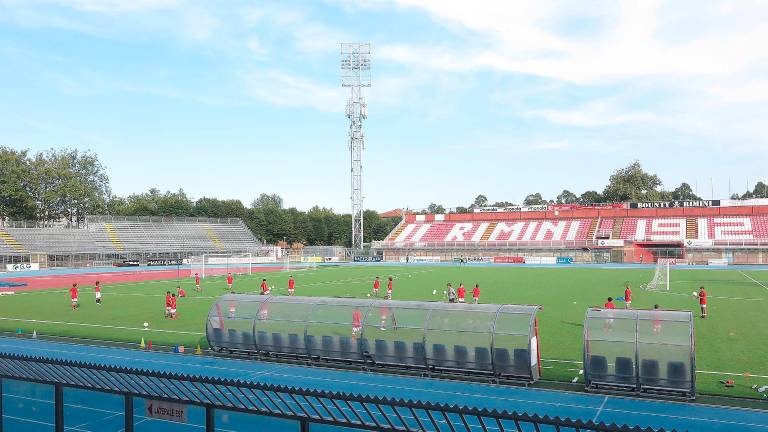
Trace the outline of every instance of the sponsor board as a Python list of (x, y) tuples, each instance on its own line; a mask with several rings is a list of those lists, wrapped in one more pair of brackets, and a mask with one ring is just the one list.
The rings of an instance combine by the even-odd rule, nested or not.
[(147, 259), (147, 266), (166, 266), (181, 265), (182, 263), (182, 259)]
[(547, 211), (548, 207), (547, 205), (532, 205), (528, 206), (519, 206), (497, 207), (486, 207), (476, 208), (472, 210), (476, 213), (499, 212), (522, 212)]
[[(409, 257), (400, 257), (400, 262), (420, 263), (439, 262), (441, 261), (441, 257), (437, 256), (411, 256)], [(407, 258), (407, 262), (406, 259)]]
[(708, 259), (707, 264), (711, 266), (727, 266), (728, 264), (728, 259), (724, 258), (720, 258), (716, 259)]
[(496, 256), (498, 257), (493, 257), (493, 263), (517, 263), (521, 264), (526, 262), (525, 261), (524, 257), (518, 256)]
[(624, 246), (624, 240), (612, 239), (602, 239), (597, 241), (597, 245), (603, 247), (620, 247)]
[(138, 260), (124, 260), (124, 261), (117, 263), (113, 264), (117, 267), (138, 267), (140, 264)]
[(573, 257), (557, 257), (556, 259), (556, 263), (559, 264), (573, 264)]
[(333, 257), (324, 257), (324, 261), (327, 262), (339, 262), (339, 258), (335, 256)]
[(183, 404), (157, 400), (145, 399), (145, 404), (146, 408), (145, 413), (148, 418), (152, 418), (182, 423), (187, 423), (187, 406)]
[(6, 270), (9, 272), (15, 272), (26, 271), (39, 270), (39, 263), (17, 263), (15, 264), (6, 264)]
[(686, 247), (712, 247), (714, 242), (711, 240), (691, 239), (687, 239), (684, 243)]
[(692, 208), (715, 207), (719, 207), (721, 204), (720, 200), (674, 200), (676, 201), (653, 202), (645, 202), (629, 203), (629, 209), (643, 209), (666, 208)]
[(253, 257), (252, 259), (252, 263), (275, 263), (277, 260), (275, 256), (266, 256), (264, 257)]
[(377, 255), (373, 256), (354, 256), (353, 259), (354, 262), (382, 262), (383, 260), (383, 256), (380, 256)]
[(305, 263), (319, 263), (323, 262), (323, 257), (315, 256), (310, 256), (306, 257), (302, 257), (302, 262)]

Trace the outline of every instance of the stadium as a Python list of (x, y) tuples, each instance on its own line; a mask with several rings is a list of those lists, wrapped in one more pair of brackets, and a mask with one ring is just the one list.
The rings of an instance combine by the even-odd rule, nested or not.
[[(727, 198), (716, 199), (714, 180), (709, 176), (709, 199), (687, 183), (700, 170), (693, 163), (704, 151), (687, 147), (685, 163), (651, 158), (651, 167), (682, 183), (672, 191), (636, 160), (619, 169), (608, 170), (604, 149), (579, 148), (593, 167), (575, 167), (582, 160), (564, 143), (507, 146), (522, 166), (489, 174), (493, 160), (510, 156), (490, 143), (399, 148), (395, 143), (383, 153), (365, 147), (378, 133), (393, 141), (414, 132), (399, 122), (410, 114), (392, 100), (419, 93), (414, 87), (396, 88), (405, 76), (387, 75), (381, 80), (384, 93), (370, 102), (398, 107), (385, 112), (386, 124), (368, 128), (368, 88), (376, 88), (370, 71), (375, 57), (372, 43), (333, 43), (303, 7), (227, 8), (229, 23), (211, 26), (209, 35), (201, 15), (225, 20), (203, 4), (64, 2), (51, 6), (0, 5), (19, 34), (46, 33), (36, 26), (53, 26), (94, 50), (92, 35), (131, 59), (154, 57), (118, 43), (124, 24), (147, 32), (138, 46), (168, 48), (158, 56), (169, 69), (149, 67), (142, 74), (172, 77), (189, 62), (174, 57), (244, 25), (291, 28), (249, 37), (248, 54), (256, 64), (281, 66), (266, 71), (252, 64), (219, 77), (202, 59), (242, 59), (230, 38), (191, 57), (217, 95), (193, 95), (100, 77), (85, 86), (55, 74), (43, 78), (65, 86), (61, 97), (113, 137), (148, 129), (172, 143), (115, 145), (92, 134), (19, 121), (33, 145), (0, 144), (0, 431), (768, 431), (768, 184), (748, 180), (746, 194), (732, 193), (729, 177)], [(430, 72), (430, 84), (418, 73), (418, 86), (428, 87), (434, 79), (430, 67), (458, 68), (467, 80), (464, 60), (382, 43), (381, 61), (386, 72), (399, 62), (412, 62)], [(605, 120), (555, 113), (538, 105), (514, 119), (552, 118), (605, 132), (617, 124), (663, 116), (611, 115), (604, 102), (595, 111)], [(303, 69), (318, 61), (312, 49), (332, 58), (343, 94), (287, 72), (298, 57)], [(269, 107), (256, 116), (258, 129), (243, 129), (233, 112), (253, 110), (252, 102), (222, 97), (221, 78), (229, 84), (246, 76), (249, 95)], [(444, 31), (475, 34), (479, 22), (450, 15), (450, 6), (433, 10), (430, 23)], [(383, 5), (336, 5), (325, 13), (364, 20), (375, 35)], [(564, 84), (527, 83), (548, 104), (583, 96)], [(517, 57), (509, 52), (469, 58), (473, 68), (495, 67), (495, 75), (531, 65), (498, 64)], [(419, 119), (426, 131), (454, 133), (449, 105)], [(35, 130), (91, 142), (98, 154), (83, 145), (39, 147)], [(321, 150), (325, 134), (335, 138), (338, 126), (328, 119), (346, 117), (346, 153)], [(544, 199), (539, 192), (522, 198), (521, 189), (535, 185), (536, 191), (561, 189), (561, 182), (572, 182), (587, 191), (579, 196), (565, 189), (555, 199)], [(465, 207), (459, 197), (476, 184), (512, 201), (489, 201), (484, 194)], [(747, 172), (748, 158), (721, 154), (723, 174)], [(121, 110), (83, 103), (91, 97), (118, 105), (141, 95), (140, 109)], [(264, 47), (268, 35), (291, 34), (303, 41)], [(330, 158), (344, 159), (342, 186), (328, 170)], [(466, 89), (450, 78), (439, 84), (442, 92), (462, 94)], [(462, 95), (461, 117), (474, 121), (472, 99)], [(174, 122), (174, 109), (189, 116), (174, 127), (155, 123), (155, 116)], [(411, 209), (406, 202), (429, 202), (435, 195), (454, 201)], [(75, 50), (52, 58), (74, 70)], [(123, 113), (118, 125), (97, 115), (100, 109)], [(544, 63), (523, 73), (551, 80), (553, 72), (541, 72)], [(136, 192), (152, 182), (179, 190)], [(230, 146), (242, 136), (263, 140), (257, 145)], [(527, 152), (556, 150), (544, 164)], [(160, 116), (144, 99), (163, 98)], [(615, 85), (617, 69), (597, 80)], [(404, 16), (425, 5), (395, 7)], [(583, 76), (561, 81), (595, 86)], [(620, 133), (645, 137), (646, 131), (628, 128)], [(628, 146), (624, 152), (643, 154), (643, 145)], [(365, 205), (400, 207), (381, 213)], [(270, 111), (290, 112), (278, 122)], [(509, 5), (493, 6), (499, 15), (509, 11)], [(318, 112), (295, 120), (307, 107)], [(300, 204), (286, 204), (275, 190)], [(270, 121), (283, 129), (271, 136)]]

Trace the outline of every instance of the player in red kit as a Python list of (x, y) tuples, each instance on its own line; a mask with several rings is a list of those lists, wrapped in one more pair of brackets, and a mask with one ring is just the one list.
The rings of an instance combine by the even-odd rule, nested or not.
[(179, 298), (186, 297), (186, 291), (182, 288), (183, 287), (177, 286), (177, 295)]
[(704, 287), (702, 286), (701, 286), (698, 293), (696, 293), (696, 297), (698, 297), (701, 310), (701, 318), (706, 318), (707, 316), (707, 294)]
[(466, 289), (462, 283), (461, 282), (457, 290), (458, 302), (461, 303), (465, 303)]
[(386, 298), (387, 300), (391, 300), (392, 298), (393, 282), (393, 278), (391, 277), (388, 278), (387, 290), (387, 294)]
[(165, 299), (165, 318), (170, 318), (171, 316), (171, 311), (172, 301), (171, 292), (167, 291)]
[(102, 299), (100, 282), (96, 280), (94, 290), (96, 303), (97, 305), (101, 305), (101, 299)]
[(475, 304), (479, 304), (480, 290), (479, 284), (476, 284), (474, 288), (473, 289), (473, 299)]
[(171, 294), (171, 305), (170, 314), (172, 319), (176, 319), (177, 317), (177, 298), (175, 294)]
[(294, 281), (292, 274), (290, 277), (289, 275), (288, 286), (288, 292), (289, 296), (290, 296), (294, 295), (295, 289), (295, 279)]
[(376, 276), (373, 285), (373, 292), (374, 296), (378, 297), (378, 294), (380, 286), (380, 281), (378, 276)]
[(261, 286), (261, 294), (264, 295), (269, 295), (270, 293), (270, 291), (266, 281), (266, 279), (262, 279)]
[(197, 291), (201, 291), (200, 278), (199, 274), (197, 273), (195, 273), (195, 290)]
[(362, 328), (362, 314), (360, 310), (356, 308), (353, 312), (352, 317), (352, 338), (356, 338), (359, 333), (361, 332)]
[(628, 283), (625, 287), (625, 289), (624, 296), (626, 305), (626, 309), (630, 309), (631, 307), (631, 298), (632, 292)]
[(604, 308), (607, 309), (615, 309), (615, 306), (613, 302), (613, 298), (608, 296), (607, 301), (604, 305)]
[(233, 277), (231, 273), (228, 273), (227, 276), (226, 281), (227, 279), (227, 284), (228, 290), (232, 291), (233, 281)]
[(77, 309), (79, 307), (78, 298), (78, 291), (77, 284), (73, 283), (71, 288), (69, 290), (70, 295), (71, 299), (71, 307), (73, 311)]

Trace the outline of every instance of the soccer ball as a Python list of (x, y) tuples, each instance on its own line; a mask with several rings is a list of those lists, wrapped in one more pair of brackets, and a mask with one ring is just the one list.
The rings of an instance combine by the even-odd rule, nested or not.
[(445, 296), (447, 293), (447, 291), (444, 290), (443, 293)]
[(693, 297), (697, 297), (697, 293), (695, 291), (693, 292), (692, 293)]
[(366, 293), (367, 297), (368, 297), (372, 296), (371, 295), (369, 292), (367, 295)]
[(143, 324), (144, 328), (146, 328), (150, 325), (149, 324), (148, 322), (144, 322)]
[(437, 294), (437, 290), (433, 290), (432, 294), (435, 295)]

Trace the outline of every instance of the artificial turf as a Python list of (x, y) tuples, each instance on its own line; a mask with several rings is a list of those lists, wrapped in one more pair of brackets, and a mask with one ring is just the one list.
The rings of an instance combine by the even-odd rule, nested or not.
[[(370, 292), (374, 276), (382, 277), (382, 293), (386, 285), (386, 276), (395, 278), (394, 300), (444, 300), (442, 293), (446, 283), (465, 284), (470, 292), (475, 283), (481, 284), (481, 303), (541, 304), (544, 308), (539, 314), (539, 330), (544, 379), (566, 381), (579, 377), (582, 357), (583, 324), (586, 307), (602, 305), (608, 296), (623, 297), (623, 285), (628, 282), (633, 288), (633, 308), (651, 308), (655, 303), (666, 309), (694, 310), (697, 360), (697, 389), (699, 393), (755, 397), (761, 396), (750, 388), (753, 384), (768, 385), (768, 328), (765, 324), (765, 309), (768, 305), (768, 271), (689, 269), (672, 269), (669, 292), (650, 292), (637, 288), (653, 276), (653, 268), (615, 269), (574, 267), (454, 266), (417, 266), (341, 265), (293, 271), (297, 296), (364, 297)], [(215, 299), (226, 292), (223, 276), (203, 279), (203, 293), (195, 292), (192, 278), (179, 281), (189, 296), (178, 301), (179, 319), (171, 320), (163, 318), (165, 292), (176, 288), (177, 280), (134, 282), (103, 286), (103, 305), (96, 305), (91, 286), (81, 286), (79, 310), (72, 311), (69, 306), (69, 295), (66, 289), (41, 290), (0, 297), (0, 331), (12, 332), (20, 328), (27, 334), (35, 331), (40, 334), (138, 343), (142, 338), (164, 345), (206, 346), (204, 334), (207, 314)], [(255, 267), (253, 275), (236, 275), (234, 292), (257, 292), (262, 277), (277, 288), (278, 294), (286, 292), (288, 272), (258, 273)], [(709, 292), (709, 317), (704, 320), (698, 317), (698, 302), (690, 294), (703, 284)], [(736, 388), (725, 388), (718, 382), (728, 378), (736, 380)], [(149, 330), (142, 330), (144, 321), (149, 323)]]

